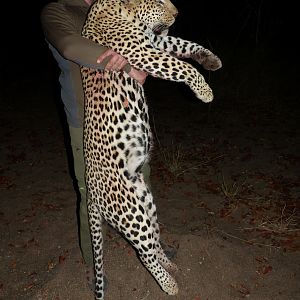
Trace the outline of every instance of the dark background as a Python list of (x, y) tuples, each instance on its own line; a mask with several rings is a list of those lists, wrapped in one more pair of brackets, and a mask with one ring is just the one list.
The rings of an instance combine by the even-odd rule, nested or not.
[[(187, 1), (173, 0), (179, 11), (178, 19), (170, 31), (170, 34), (194, 41), (212, 50), (219, 55), (223, 62), (224, 68), (217, 74), (218, 82), (216, 88), (226, 87), (226, 95), (222, 92), (223, 97), (234, 99), (229, 90), (236, 88), (229, 86), (234, 80), (236, 86), (246, 76), (251, 78), (255, 87), (262, 77), (274, 77), (264, 81), (264, 88), (269, 92), (281, 97), (282, 91), (273, 91), (281, 85), (285, 95), (292, 93), (298, 96), (295, 90), (297, 85), (298, 51), (296, 46), (298, 37), (296, 22), (296, 10), (292, 1), (281, 2), (264, 0), (222, 1)], [(44, 40), (39, 18), (41, 9), (48, 1), (44, 1), (18, 3), (12, 1), (8, 5), (7, 12), (10, 16), (13, 10), (14, 18), (7, 16), (2, 37), (2, 47), (3, 59), (1, 63), (3, 82), (8, 82), (12, 80), (21, 80), (23, 76), (35, 76), (41, 81), (44, 73), (57, 72), (55, 63)], [(241, 88), (246, 93), (255, 93), (249, 85)]]
[[(166, 100), (161, 88), (170, 91), (170, 96), (177, 96), (184, 101), (196, 106), (204, 113), (217, 112), (226, 114), (233, 119), (237, 115), (251, 110), (260, 119), (278, 120), (277, 122), (269, 121), (274, 131), (279, 132), (278, 124), (279, 120), (293, 119), (299, 128), (300, 121), (295, 120), (299, 115), (299, 53), (296, 8), (292, 2), (275, 2), (267, 0), (219, 1), (173, 1), (180, 12), (175, 23), (168, 34), (193, 41), (211, 50), (221, 58), (224, 67), (216, 72), (207, 72), (195, 63), (190, 61), (204, 76), (214, 91), (215, 100), (208, 106), (196, 99), (193, 94), (185, 85), (172, 82), (164, 82), (162, 86), (159, 80), (148, 77), (145, 88), (149, 95), (148, 99), (158, 102)], [(45, 41), (40, 22), (40, 11), (49, 1), (43, 0), (36, 2), (8, 3), (7, 15), (13, 14), (14, 18), (7, 16), (6, 26), (2, 36), (1, 87), (0, 105), (3, 117), (7, 116), (7, 112), (24, 109), (42, 112), (56, 107), (65, 136), (68, 141), (67, 125), (61, 100), (58, 80), (59, 70)], [(179, 108), (177, 100), (173, 109)], [(54, 102), (55, 106), (48, 106)]]
[[(153, 188), (158, 202), (160, 218), (170, 232), (187, 237), (180, 245), (181, 265), (198, 265), (199, 249), (209, 249), (205, 259), (212, 267), (196, 269), (180, 279), (189, 282), (203, 282), (202, 286), (208, 288), (200, 299), (212, 299), (211, 294), (221, 295), (213, 299), (232, 299), (245, 294), (225, 298), (235, 282), (245, 283), (242, 290), (252, 282), (251, 299), (295, 299), (299, 295), (298, 256), (288, 253), (289, 249), (299, 250), (299, 123), (299, 76), (298, 19), (295, 1), (242, 0), (236, 1), (193, 1), (173, 0), (179, 11), (178, 19), (171, 29), (170, 34), (194, 41), (211, 50), (222, 59), (223, 68), (215, 72), (208, 72), (197, 66), (213, 89), (216, 99), (209, 105), (196, 99), (186, 85), (148, 77), (145, 85), (155, 126), (154, 130), (158, 137), (155, 142), (151, 166)], [(72, 167), (67, 166), (66, 153), (70, 154), (69, 143), (63, 143), (68, 136), (59, 121), (66, 125), (59, 94), (58, 69), (44, 39), (39, 19), (41, 10), (48, 0), (32, 1), (6, 2), (2, 11), (1, 46), (0, 133), (1, 140), (0, 155), (0, 257), (4, 262), (0, 274), (0, 296), (4, 293), (3, 299), (35, 299), (27, 296), (44, 291), (50, 295), (38, 299), (54, 299), (60, 293), (88, 292), (82, 289), (84, 277), (74, 260), (79, 255), (75, 218), (75, 197), (69, 173), (73, 175)], [(240, 227), (259, 227), (266, 219), (280, 228), (287, 223), (287, 228), (273, 235), (246, 231), (242, 233)], [(262, 274), (257, 272), (258, 257), (264, 258), (260, 263), (273, 265), (273, 270), (263, 282)], [(263, 252), (255, 252), (252, 241), (282, 248), (285, 253), (276, 255), (272, 248), (262, 248)], [(178, 154), (179, 171), (190, 170), (181, 176), (172, 171), (172, 154)], [(71, 268), (66, 272), (59, 260), (66, 255), (64, 249), (75, 249), (65, 261)], [(227, 197), (223, 190), (224, 186), (230, 190), (236, 186), (240, 189), (237, 197)], [(129, 278), (125, 270), (126, 286), (136, 289), (135, 276)], [(215, 239), (215, 228), (229, 232), (222, 237), (222, 243)], [(117, 259), (111, 272), (120, 276), (120, 266)], [(66, 283), (70, 278), (78, 289), (66, 289)], [(62, 267), (49, 271), (52, 260)], [(242, 239), (251, 241), (240, 248)], [(252, 281), (253, 274), (259, 275), (259, 281)], [(112, 279), (111, 291), (118, 292)], [(202, 237), (207, 237), (214, 241), (207, 244)], [(215, 283), (220, 283), (221, 288), (215, 289)], [(232, 237), (239, 236), (233, 245)], [(190, 234), (195, 234), (195, 239), (190, 240)], [(225, 279), (219, 270), (226, 272)], [(278, 296), (268, 298), (265, 294)], [(122, 278), (120, 286), (125, 282)]]
[[(193, 41), (211, 50), (221, 58), (224, 67), (216, 72), (207, 72), (192, 61), (189, 62), (195, 65), (213, 88), (215, 99), (209, 109), (223, 110), (227, 106), (232, 110), (247, 110), (250, 105), (258, 114), (260, 110), (281, 111), (282, 107), (287, 108), (294, 113), (299, 110), (299, 62), (298, 31), (296, 9), (292, 2), (275, 2), (267, 0), (219, 1), (187, 1), (173, 0), (180, 12), (175, 23), (170, 30), (169, 34)], [(6, 107), (11, 105), (11, 95), (15, 92), (26, 94), (26, 100), (18, 95), (14, 96), (13, 107), (25, 104), (35, 109), (35, 99), (40, 97), (43, 102), (52, 97), (56, 103), (61, 116), (61, 121), (65, 123), (63, 109), (60, 99), (58, 78), (59, 70), (45, 42), (40, 22), (40, 13), (43, 7), (50, 1), (43, 0), (36, 2), (8, 3), (7, 13), (11, 15), (13, 11), (14, 18), (7, 16), (2, 37), (1, 86), (1, 98), (2, 106)], [(165, 88), (181, 94), (182, 99), (207, 108), (196, 99), (193, 94), (186, 86), (175, 83), (165, 82)], [(148, 78), (146, 89), (150, 91), (159, 89), (156, 85), (158, 79)], [(290, 117), (287, 112), (286, 118)]]

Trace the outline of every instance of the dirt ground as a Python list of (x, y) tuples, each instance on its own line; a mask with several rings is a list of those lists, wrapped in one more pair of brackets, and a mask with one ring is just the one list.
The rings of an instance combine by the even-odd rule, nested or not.
[[(216, 98), (212, 104), (199, 103), (185, 86), (149, 78), (144, 86), (148, 94), (155, 144), (152, 156), (152, 190), (156, 201), (163, 240), (179, 248), (174, 260), (180, 269), (175, 275), (180, 289), (178, 296), (167, 296), (141, 264), (132, 248), (113, 229), (107, 228), (105, 239), (105, 269), (109, 283), (106, 293), (106, 300), (128, 299), (149, 300), (179, 299), (184, 300), (228, 300), (249, 298), (255, 300), (300, 300), (300, 287), (299, 160), (299, 98), (274, 79), (270, 84), (270, 74), (276, 77), (266, 64), (264, 68), (249, 69), (247, 80), (239, 80), (239, 73), (227, 71), (226, 64), (223, 71), (210, 75)], [(1, 99), (1, 115), (0, 184), (1, 188), (0, 219), (1, 244), (0, 249), (0, 298), (7, 300), (33, 299), (38, 300), (90, 300), (94, 297), (87, 286), (85, 271), (79, 251), (76, 218), (76, 197), (71, 176), (66, 139), (56, 103), (57, 96), (53, 91), (53, 76), (46, 73), (41, 76), (27, 76), (21, 70), (18, 78), (13, 73)], [(235, 74), (235, 79), (230, 81), (230, 76)]]

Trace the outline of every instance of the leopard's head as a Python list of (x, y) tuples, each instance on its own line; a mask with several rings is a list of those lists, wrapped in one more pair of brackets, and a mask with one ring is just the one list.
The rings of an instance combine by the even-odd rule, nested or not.
[(178, 13), (177, 9), (170, 0), (127, 0), (132, 9), (137, 17), (146, 25), (153, 31), (156, 33), (160, 33), (169, 28), (173, 24)]

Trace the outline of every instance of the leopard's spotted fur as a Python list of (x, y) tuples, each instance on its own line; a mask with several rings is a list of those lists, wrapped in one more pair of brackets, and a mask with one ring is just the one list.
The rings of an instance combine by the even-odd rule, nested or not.
[[(143, 88), (140, 84), (124, 72), (97, 71), (83, 66), (81, 70), (85, 95), (84, 149), (86, 166), (86, 179), (88, 194), (88, 208), (93, 247), (96, 279), (96, 299), (104, 299), (103, 284), (102, 236), (101, 225), (103, 219), (124, 235), (137, 251), (142, 262), (166, 293), (173, 295), (178, 292), (178, 285), (169, 272), (176, 271), (176, 266), (165, 255), (159, 243), (159, 229), (156, 210), (151, 193), (144, 180), (141, 170), (144, 163), (148, 160), (151, 143), (151, 133), (149, 122), (148, 110)], [(221, 62), (218, 57), (198, 44), (161, 34), (173, 24), (178, 11), (169, 0), (98, 0), (92, 5), (82, 32), (83, 36), (112, 49), (125, 57), (132, 66), (159, 78), (186, 83), (203, 102), (210, 102), (213, 98), (213, 94), (203, 77), (195, 68), (174, 56), (195, 59), (207, 69), (215, 70), (221, 67)]]

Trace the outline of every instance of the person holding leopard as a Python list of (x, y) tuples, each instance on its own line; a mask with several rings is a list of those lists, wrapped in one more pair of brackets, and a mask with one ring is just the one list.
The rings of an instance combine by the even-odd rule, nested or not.
[[(84, 38), (95, 46), (104, 46), (110, 49), (108, 53), (117, 53), (123, 56), (133, 69), (124, 71), (119, 67), (108, 70), (108, 67), (98, 68), (93, 64), (84, 64), (79, 61), (84, 97), (84, 118), (83, 147), (85, 167), (85, 180), (87, 191), (87, 203), (93, 249), (96, 280), (95, 291), (95, 299), (104, 299), (103, 255), (103, 242), (102, 225), (103, 219), (119, 232), (132, 244), (144, 265), (167, 294), (174, 295), (178, 292), (177, 283), (171, 274), (178, 269), (162, 248), (156, 208), (150, 189), (142, 170), (147, 165), (152, 142), (147, 103), (144, 93), (142, 82), (134, 76), (147, 73), (155, 77), (187, 84), (199, 99), (205, 102), (213, 101), (213, 92), (201, 74), (190, 64), (180, 58), (192, 58), (208, 70), (218, 70), (222, 65), (220, 59), (210, 51), (195, 43), (166, 35), (168, 29), (174, 22), (178, 12), (170, 0), (96, 0), (88, 11), (87, 18), (84, 23), (80, 38)], [(98, 61), (105, 64), (104, 54)], [(73, 48), (69, 48), (67, 52), (72, 53)], [(61, 41), (69, 40), (65, 37)]]
[[(89, 66), (96, 70), (124, 71), (141, 84), (145, 84), (144, 83), (148, 74), (131, 67), (126, 59), (111, 49), (89, 40), (81, 36), (81, 31), (89, 9), (94, 0), (59, 0), (55, 2), (51, 2), (45, 6), (41, 12), (41, 22), (47, 44), (61, 71), (59, 79), (61, 87), (61, 99), (63, 103), (68, 126), (73, 157), (73, 164), (75, 176), (75, 184), (79, 193), (78, 222), (80, 247), (83, 259), (87, 267), (88, 277), (88, 282), (91, 288), (94, 289), (94, 272), (93, 253), (88, 218), (86, 198), (85, 165), (83, 154), (83, 124), (84, 96), (80, 71), (80, 66)], [(142, 170), (146, 181), (150, 187), (150, 168), (149, 164), (145, 164)], [(170, 258), (175, 255), (176, 249), (164, 244), (162, 245)]]
[[(85, 262), (90, 273), (89, 284), (93, 278), (93, 254), (88, 219), (86, 199), (85, 166), (83, 154), (83, 114), (84, 98), (80, 70), (80, 66), (87, 66), (100, 70), (125, 71), (142, 85), (145, 81), (147, 76), (146, 72), (136, 70), (129, 65), (126, 59), (114, 51), (108, 48), (81, 37), (81, 31), (89, 8), (94, 0), (59, 0), (56, 2), (51, 2), (44, 7), (41, 13), (41, 22), (47, 43), (61, 71), (59, 79), (61, 87), (61, 99), (62, 99), (69, 129), (76, 185), (77, 185), (80, 197), (78, 213), (79, 217), (79, 238), (82, 255)], [(144, 175), (150, 186), (150, 166), (146, 165), (143, 170)]]

